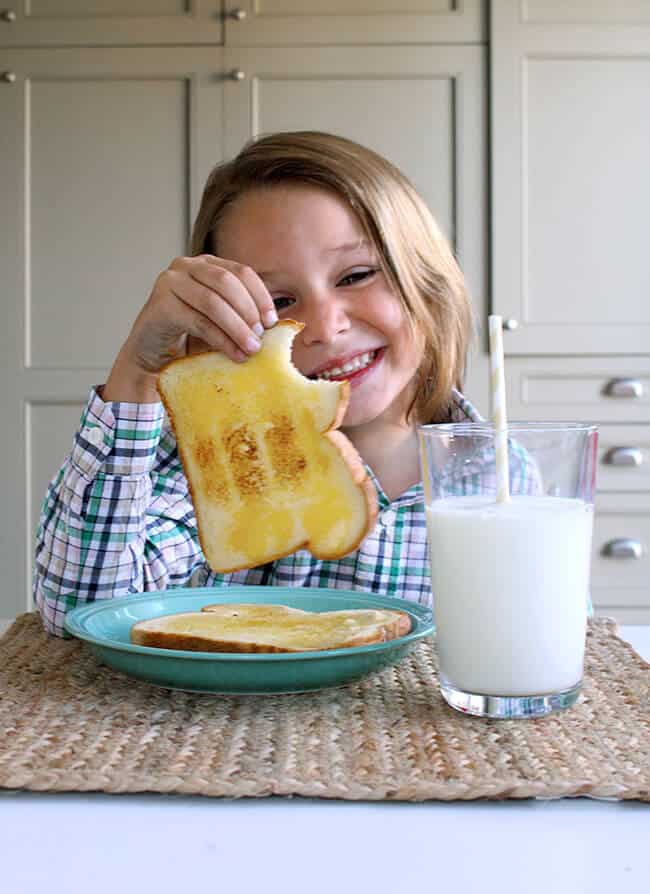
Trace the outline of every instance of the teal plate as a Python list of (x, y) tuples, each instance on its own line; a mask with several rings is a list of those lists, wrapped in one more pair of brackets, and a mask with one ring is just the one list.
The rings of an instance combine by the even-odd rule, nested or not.
[[(244, 586), (233, 586), (222, 588), (182, 588), (95, 602), (73, 610), (66, 617), (65, 626), (70, 633), (86, 642), (100, 661), (112, 668), (133, 677), (162, 687), (187, 691), (227, 694), (261, 694), (299, 692), (340, 686), (403, 659), (417, 641), (433, 632), (432, 610), (404, 600), (335, 589)], [(312, 611), (327, 611), (359, 608), (402, 610), (410, 615), (412, 623), (411, 633), (390, 641), (352, 648), (294, 653), (257, 654), (253, 653), (215, 653), (169, 650), (138, 645), (130, 642), (130, 628), (136, 622), (162, 615), (199, 610), (205, 605), (217, 603), (241, 603), (280, 604)]]

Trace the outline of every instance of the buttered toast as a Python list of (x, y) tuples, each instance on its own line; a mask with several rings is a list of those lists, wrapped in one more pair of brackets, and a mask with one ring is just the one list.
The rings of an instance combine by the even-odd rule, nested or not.
[(265, 333), (261, 350), (242, 363), (236, 363), (220, 353), (212, 352), (183, 357), (165, 366), (159, 377), (158, 388), (172, 424), (196, 514), (199, 538), (205, 558), (213, 571), (224, 573), (257, 566), (307, 547), (316, 558), (337, 559), (355, 550), (375, 523), (377, 512), (376, 493), (359, 455), (346, 437), (337, 429), (343, 419), (349, 396), (349, 383), (307, 380), (291, 363), (291, 344), (303, 324), (285, 319)]
[(310, 612), (281, 605), (249, 604), (219, 604), (204, 607), (201, 612), (188, 612), (156, 618), (136, 623), (131, 629), (131, 642), (146, 646), (191, 651), (221, 652), (282, 653), (347, 648), (391, 640), (407, 634), (412, 629), (409, 614), (400, 611), (359, 609), (325, 612)]

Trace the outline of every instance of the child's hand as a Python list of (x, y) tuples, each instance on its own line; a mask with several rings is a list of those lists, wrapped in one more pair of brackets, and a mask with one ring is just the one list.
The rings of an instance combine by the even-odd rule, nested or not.
[(219, 350), (238, 362), (260, 349), (260, 338), (264, 330), (278, 321), (273, 301), (260, 277), (249, 267), (210, 255), (195, 257), (178, 257), (157, 278), (150, 296), (137, 318), (112, 370), (103, 392), (104, 400), (154, 401), (158, 399), (155, 385), (159, 370), (172, 359), (197, 350)]

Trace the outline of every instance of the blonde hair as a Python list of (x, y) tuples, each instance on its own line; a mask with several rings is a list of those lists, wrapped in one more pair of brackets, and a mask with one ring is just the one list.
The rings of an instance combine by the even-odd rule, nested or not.
[(233, 160), (216, 166), (208, 178), (191, 238), (191, 254), (218, 253), (218, 228), (229, 206), (243, 193), (254, 189), (290, 183), (316, 186), (333, 192), (345, 201), (357, 216), (368, 239), (376, 246), (384, 275), (401, 301), (413, 333), (421, 333), (424, 349), (417, 377), (415, 397), (409, 411), (421, 423), (448, 421), (453, 386), (462, 391), (467, 351), (472, 331), (472, 313), (463, 277), (449, 245), (426, 205), (408, 179), (393, 165), (377, 153), (343, 137), (312, 131), (271, 134), (247, 143)]

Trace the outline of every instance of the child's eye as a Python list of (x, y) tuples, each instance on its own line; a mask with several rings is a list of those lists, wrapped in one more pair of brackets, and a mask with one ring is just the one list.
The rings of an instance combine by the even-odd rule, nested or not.
[(279, 311), (288, 308), (293, 302), (295, 300), (287, 297), (278, 297), (273, 299), (276, 310)]
[(370, 268), (365, 270), (355, 271), (347, 275), (336, 284), (340, 286), (344, 286), (351, 285), (369, 278), (379, 271), (374, 268)]

